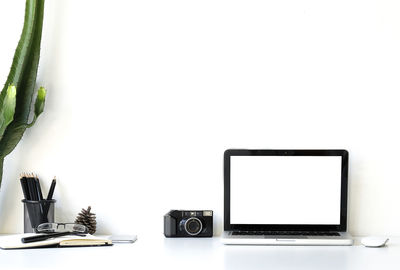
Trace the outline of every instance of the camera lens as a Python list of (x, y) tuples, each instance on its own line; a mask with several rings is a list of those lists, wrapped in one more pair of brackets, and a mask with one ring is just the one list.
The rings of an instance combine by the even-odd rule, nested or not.
[(202, 225), (201, 221), (198, 218), (192, 217), (188, 219), (187, 219), (184, 226), (186, 232), (191, 235), (196, 235), (200, 233), (202, 229)]

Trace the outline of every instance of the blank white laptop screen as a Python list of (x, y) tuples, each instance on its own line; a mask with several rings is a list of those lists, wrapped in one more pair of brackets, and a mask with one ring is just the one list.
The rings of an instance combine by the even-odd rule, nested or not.
[(231, 204), (230, 211), (231, 224), (281, 224), (340, 225), (341, 189), (341, 172), (342, 158), (338, 156), (231, 156), (230, 167), (230, 200)]

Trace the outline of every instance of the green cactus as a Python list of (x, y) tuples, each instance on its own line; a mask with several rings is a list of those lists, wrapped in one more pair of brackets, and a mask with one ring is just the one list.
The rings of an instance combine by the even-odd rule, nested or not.
[(40, 46), (42, 33), (44, 6), (44, 0), (26, 0), (25, 15), (23, 30), (17, 47), (14, 56), (10, 72), (4, 87), (0, 94), (0, 186), (2, 181), (3, 163), (4, 159), (8, 154), (12, 152), (21, 139), (26, 129), (34, 124), (39, 115), (43, 112), (46, 94), (46, 91), (42, 86), (38, 91), (34, 108), (34, 114), (33, 119), (29, 124), (29, 119), (36, 81), (38, 66), (40, 55)]

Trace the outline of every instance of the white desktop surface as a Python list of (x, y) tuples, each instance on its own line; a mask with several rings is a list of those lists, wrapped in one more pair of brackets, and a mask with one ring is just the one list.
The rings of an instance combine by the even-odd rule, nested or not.
[(221, 244), (219, 237), (198, 239), (193, 238), (189, 239), (165, 238), (161, 235), (149, 237), (139, 237), (134, 244), (119, 244), (109, 247), (61, 248), (56, 248), (16, 250), (0, 250), (0, 270), (11, 269), (71, 269), (167, 269), (231, 269), (336, 269), (349, 269), (353, 270), (362, 269), (400, 269), (400, 238), (391, 238), (387, 246), (383, 248), (365, 248), (357, 240), (354, 246), (228, 246)]

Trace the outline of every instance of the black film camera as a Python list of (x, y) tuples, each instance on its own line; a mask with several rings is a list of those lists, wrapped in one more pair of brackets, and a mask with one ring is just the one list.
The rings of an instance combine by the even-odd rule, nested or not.
[(184, 210), (170, 210), (164, 217), (164, 233), (165, 237), (213, 237), (213, 211), (209, 210), (198, 210), (194, 211)]

